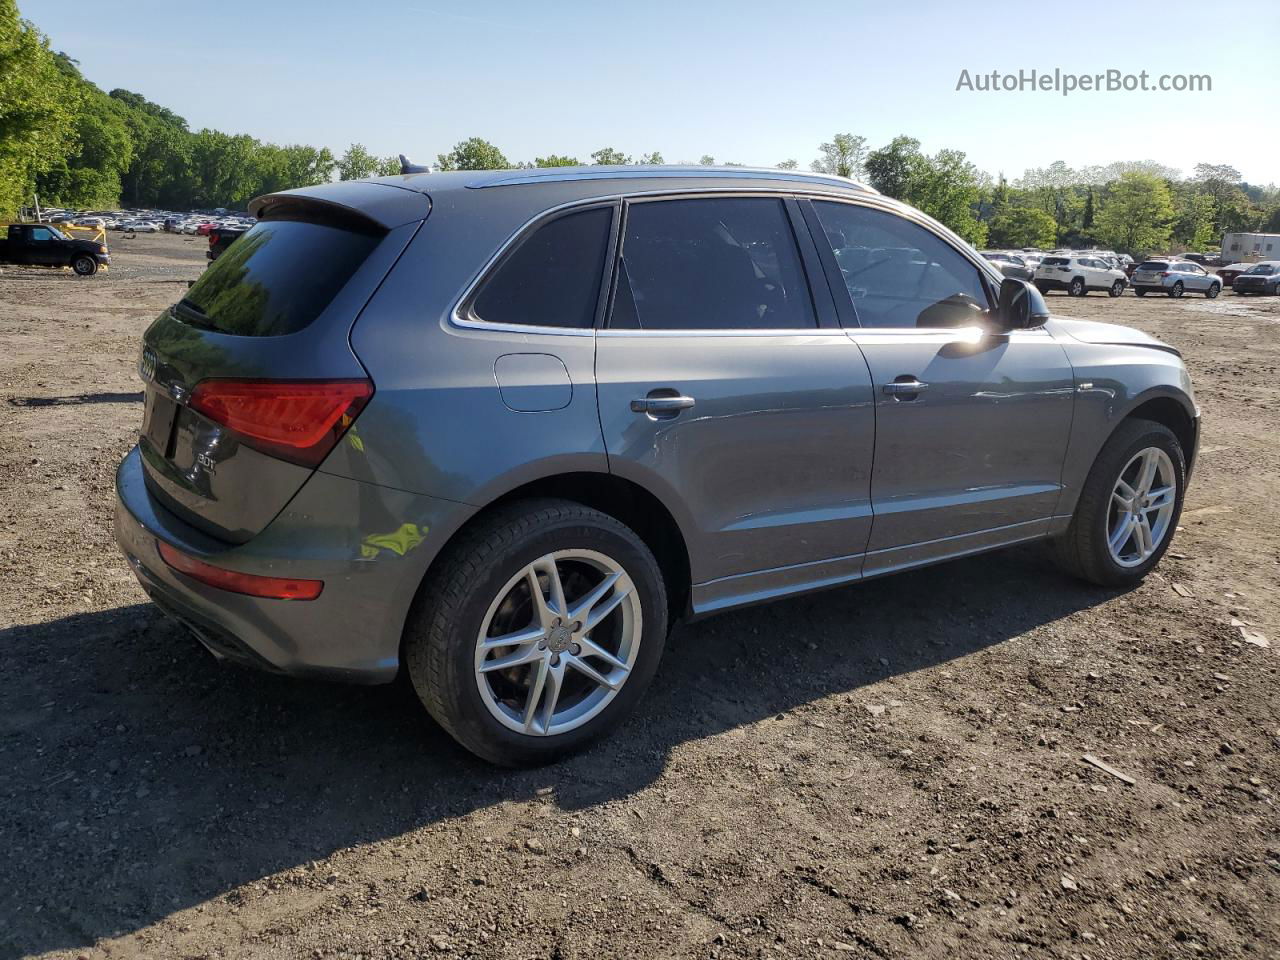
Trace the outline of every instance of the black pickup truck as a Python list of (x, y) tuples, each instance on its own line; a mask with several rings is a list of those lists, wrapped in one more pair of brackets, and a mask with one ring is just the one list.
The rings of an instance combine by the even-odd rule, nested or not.
[(91, 276), (102, 266), (108, 266), (110, 261), (107, 245), (94, 241), (71, 238), (55, 227), (45, 224), (11, 224), (6, 227), (7, 236), (0, 238), (0, 263), (27, 266), (70, 267), (80, 276)]
[(209, 261), (214, 261), (222, 254), (233, 241), (247, 231), (243, 228), (227, 227), (214, 227), (209, 230), (208, 235), (209, 248), (206, 254)]

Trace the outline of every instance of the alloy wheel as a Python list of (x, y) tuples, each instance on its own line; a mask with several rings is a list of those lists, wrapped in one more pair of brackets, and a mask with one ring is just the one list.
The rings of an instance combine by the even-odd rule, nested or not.
[(511, 730), (528, 735), (550, 736), (568, 732), (596, 718), (619, 693), (635, 664), (642, 635), (642, 610), (637, 590), (622, 566), (601, 552), (571, 548), (544, 555), (515, 574), (499, 592), (482, 621), (475, 648), (475, 677), (484, 705), (497, 720)]
[(1112, 492), (1108, 515), (1107, 544), (1112, 559), (1123, 568), (1139, 566), (1155, 554), (1168, 535), (1176, 504), (1176, 481), (1172, 459), (1159, 447), (1149, 447), (1135, 454), (1120, 473)]

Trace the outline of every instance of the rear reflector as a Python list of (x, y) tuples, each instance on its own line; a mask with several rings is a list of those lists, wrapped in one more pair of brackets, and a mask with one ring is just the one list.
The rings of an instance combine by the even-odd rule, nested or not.
[(211, 379), (198, 383), (191, 396), (190, 407), (210, 419), (238, 433), (248, 444), (273, 455), (305, 465), (316, 466), (330, 452), (373, 394), (373, 384), (366, 380), (306, 381), (255, 381)]
[(158, 551), (165, 563), (173, 569), (205, 584), (231, 592), (263, 598), (295, 600), (313, 600), (319, 596), (323, 588), (323, 581), (317, 580), (282, 578), (246, 574), (217, 567), (190, 556), (162, 541), (156, 540)]

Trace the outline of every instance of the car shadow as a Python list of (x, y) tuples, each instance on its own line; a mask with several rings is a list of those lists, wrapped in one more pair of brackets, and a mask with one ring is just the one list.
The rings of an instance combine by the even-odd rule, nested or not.
[(122, 403), (143, 402), (144, 394), (140, 392), (101, 392), (62, 396), (9, 397), (8, 402), (11, 406), (24, 407), (39, 407), (61, 405), (75, 405), (105, 403)]
[(353, 687), (299, 681), (216, 665), (187, 634), (145, 603), (0, 631), (7, 664), (0, 678), (0, 766), (7, 780), (0, 816), (4, 853), (0, 884), (0, 955), (84, 948), (101, 938), (126, 934), (260, 878), (355, 845), (376, 842), (553, 786), (559, 807), (579, 810), (638, 792), (659, 778), (673, 748), (882, 680), (948, 662), (1110, 599), (1117, 594), (1063, 578), (1035, 547), (1023, 547), (683, 625), (674, 632), (657, 677), (635, 715), (617, 735), (583, 755), (538, 771), (497, 770), (464, 753), (422, 711), (407, 686)]

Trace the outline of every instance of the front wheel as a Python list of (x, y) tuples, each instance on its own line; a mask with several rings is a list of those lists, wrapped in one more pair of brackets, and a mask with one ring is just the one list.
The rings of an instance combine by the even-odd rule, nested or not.
[(1168, 296), (1172, 298), (1181, 298), (1184, 293), (1184, 284), (1180, 281), (1176, 281), (1174, 285), (1168, 290)]
[(1124, 281), (1116, 280), (1109, 289), (1109, 295), (1113, 298), (1119, 297), (1123, 294), (1125, 287)]
[(451, 546), (423, 587), (406, 631), (405, 652), (407, 672), (426, 709), (459, 743), (482, 758), (504, 766), (534, 766), (550, 762), (598, 742), (630, 713), (652, 678), (662, 654), (667, 628), (667, 601), (662, 575), (652, 552), (631, 529), (606, 514), (570, 501), (544, 500), (519, 503), (500, 509)]
[(71, 265), (75, 273), (80, 276), (91, 276), (97, 272), (97, 262), (93, 257), (86, 255), (80, 255), (73, 260)]
[(1211, 284), (1211, 285), (1206, 292), (1206, 298), (1210, 299), (1214, 299), (1219, 295), (1221, 287), (1217, 284)]
[(1127, 586), (1137, 583), (1159, 562), (1170, 542), (1182, 509), (1186, 480), (1186, 456), (1175, 434), (1160, 423), (1138, 419), (1124, 421), (1103, 446), (1084, 485), (1069, 528), (1055, 543), (1058, 561), (1066, 571), (1082, 579), (1104, 586)]

